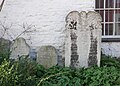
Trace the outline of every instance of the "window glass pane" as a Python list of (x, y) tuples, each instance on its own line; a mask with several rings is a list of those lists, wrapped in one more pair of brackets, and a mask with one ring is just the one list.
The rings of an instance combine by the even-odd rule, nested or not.
[(102, 24), (102, 35), (104, 35), (104, 24)]
[(99, 1), (101, 0), (96, 0), (96, 6), (95, 4), (96, 8), (99, 8)]
[(115, 10), (115, 22), (120, 22), (120, 10)]
[[(120, 0), (96, 0), (96, 10), (99, 14), (100, 12), (100, 14), (102, 17), (102, 35), (104, 36), (105, 35), (109, 35), (107, 36), (112, 35), (113, 37), (113, 34), (118, 35), (120, 35), (120, 9), (116, 9), (119, 8), (120, 8)], [(104, 8), (104, 1), (105, 3), (105, 9), (97, 9), (98, 8)], [(116, 31), (115, 32), (115, 33), (112, 32)], [(114, 27), (116, 28), (113, 28)]]
[(115, 35), (120, 35), (120, 23), (116, 23), (115, 26)]
[(104, 11), (103, 10), (99, 11), (99, 12), (102, 18), (102, 23), (104, 20)]
[(114, 18), (114, 10), (106, 10), (105, 13), (105, 22), (113, 22)]
[(120, 8), (120, 0), (116, 0), (116, 8)]
[(100, 8), (104, 8), (104, 0), (100, 0)]
[(104, 8), (104, 0), (96, 0), (96, 8)]
[[(106, 4), (105, 2), (106, 8), (114, 8), (114, 1), (116, 0), (106, 0)], [(101, 1), (102, 1), (103, 0), (101, 0)]]
[(113, 23), (107, 23), (109, 24), (105, 24), (105, 35), (113, 35)]

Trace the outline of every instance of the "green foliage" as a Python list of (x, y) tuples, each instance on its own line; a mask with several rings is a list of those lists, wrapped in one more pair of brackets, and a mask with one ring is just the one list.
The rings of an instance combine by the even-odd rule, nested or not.
[(36, 63), (32, 62), (30, 59), (26, 58), (22, 58), (17, 61), (10, 61), (4, 60), (0, 66), (0, 86), (36, 86), (36, 80), (35, 75), (37, 67), (36, 69)]
[(40, 78), (39, 82), (37, 86), (113, 86), (117, 85), (115, 86), (120, 86), (120, 61), (118, 59), (114, 58), (112, 58), (109, 56), (102, 55), (101, 66), (101, 67), (82, 68), (78, 69), (74, 69), (58, 67), (56, 66), (46, 70), (46, 73), (42, 76), (44, 77)]
[(6, 85), (13, 86), (14, 85), (15, 86), (17, 82), (18, 78), (17, 74), (17, 70), (15, 66), (16, 65), (10, 65), (10, 61), (8, 61), (4, 60), (0, 66), (0, 86), (8, 86)]
[[(55, 70), (55, 68), (52, 68), (46, 73), (46, 75), (41, 78), (39, 83), (38, 86), (107, 86), (120, 85), (119, 81), (120, 79), (120, 70), (116, 69), (118, 68), (113, 67), (109, 67), (103, 66), (105, 67), (98, 67), (84, 68), (73, 70), (75, 69), (63, 68), (56, 68), (58, 70)], [(51, 70), (53, 69), (53, 71), (49, 71)]]
[(44, 74), (48, 71), (41, 65), (37, 65), (36, 68), (37, 72), (36, 70), (36, 77), (40, 78), (44, 75), (46, 75)]
[(9, 58), (10, 52), (5, 53), (7, 52), (0, 52), (0, 64), (5, 60), (3, 59), (9, 60)]
[(26, 57), (24, 57), (18, 58), (20, 59), (16, 61), (12, 61), (4, 60), (0, 66), (0, 86), (120, 86), (120, 64), (118, 60), (114, 58), (110, 58), (109, 56), (102, 56), (101, 65), (101, 67), (82, 68), (76, 69), (71, 69), (67, 67), (62, 67), (54, 66), (48, 69), (46, 69), (42, 66), (38, 64), (30, 59)]
[(17, 68), (17, 72), (19, 76), (18, 82), (20, 86), (35, 86), (36, 82), (36, 77), (35, 79), (36, 75), (35, 77), (37, 69), (36, 66), (37, 66), (36, 62), (33, 61), (27, 57), (20, 57), (19, 60), (12, 63), (13, 65), (17, 64), (18, 65)]
[[(0, 49), (0, 60), (0, 64), (5, 60), (3, 59), (9, 60), (10, 52), (11, 51), (3, 50)], [(3, 46), (0, 44), (0, 48), (1, 48), (1, 45), (3, 48), (4, 44)]]
[(108, 67), (113, 66), (117, 68), (120, 68), (120, 60), (117, 58), (109, 56), (103, 55), (102, 54), (101, 63), (102, 68), (103, 66), (107, 66)]

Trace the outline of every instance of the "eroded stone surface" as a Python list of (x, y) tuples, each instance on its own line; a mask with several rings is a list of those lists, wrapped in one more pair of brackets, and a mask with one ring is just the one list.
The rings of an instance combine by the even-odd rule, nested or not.
[(25, 39), (23, 38), (17, 38), (12, 45), (11, 50), (12, 51), (10, 57), (11, 59), (15, 59), (22, 56), (27, 56), (29, 54), (30, 48), (28, 44), (27, 44)]
[(78, 49), (77, 42), (78, 34), (77, 36), (77, 32), (78, 26), (77, 28), (79, 21), (80, 17), (79, 19), (80, 15), (79, 17), (79, 12), (75, 11), (73, 11), (71, 12), (67, 15), (66, 20), (67, 34), (67, 39), (64, 41), (66, 41), (65, 48), (65, 65), (68, 66), (72, 67), (73, 68), (77, 66), (79, 56), (77, 50)]
[(10, 49), (11, 41), (3, 38), (0, 38), (0, 54), (9, 54), (10, 53)]
[(42, 65), (46, 68), (47, 68), (57, 65), (57, 58), (56, 49), (54, 47), (50, 46), (44, 46), (40, 47), (38, 51), (37, 62)]
[(76, 11), (73, 11), (69, 13), (66, 18), (66, 35), (65, 52), (65, 65), (71, 67), (76, 67), (74, 68), (81, 67), (86, 67), (96, 65), (98, 65), (99, 67), (100, 63), (100, 58), (101, 46), (100, 48), (101, 42), (101, 19), (102, 21), (100, 14), (99, 14), (95, 12), (91, 11), (87, 13), (84, 11), (80, 12), (80, 13)]

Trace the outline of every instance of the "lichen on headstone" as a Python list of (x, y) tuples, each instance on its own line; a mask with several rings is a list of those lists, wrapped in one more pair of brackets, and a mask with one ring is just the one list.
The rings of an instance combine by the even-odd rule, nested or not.
[(90, 51), (88, 61), (88, 66), (92, 66), (97, 65), (97, 39), (95, 38), (93, 38), (93, 34), (91, 32), (91, 38)]
[(100, 61), (101, 47), (100, 48), (101, 42), (101, 23), (102, 19), (100, 15), (96, 12), (92, 11), (90, 11), (87, 13), (84, 11), (80, 12), (80, 13), (77, 11), (73, 11), (69, 13), (66, 18), (66, 37), (65, 41), (66, 39), (65, 48), (65, 64), (66, 66), (75, 68), (82, 67), (87, 67), (95, 65), (100, 65)]
[(77, 64), (76, 64), (78, 61), (79, 56), (77, 52), (77, 43), (76, 45), (77, 41), (77, 37), (78, 39), (77, 32), (77, 28), (78, 30), (77, 26), (79, 22), (79, 12), (75, 11), (74, 11), (72, 12), (71, 12), (67, 15), (66, 20), (67, 33), (67, 37), (65, 45), (65, 65), (68, 66), (72, 67), (73, 68), (77, 66)]

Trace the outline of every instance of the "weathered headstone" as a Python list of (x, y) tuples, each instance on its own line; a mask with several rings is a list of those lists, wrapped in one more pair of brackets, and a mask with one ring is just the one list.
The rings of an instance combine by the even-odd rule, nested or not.
[(49, 68), (53, 66), (57, 65), (57, 58), (56, 49), (54, 47), (50, 46), (42, 46), (41, 48), (40, 46), (38, 53), (37, 62), (42, 65), (46, 68)]
[(23, 38), (17, 38), (14, 42), (11, 47), (11, 52), (12, 50), (10, 57), (12, 59), (17, 59), (19, 57), (23, 56), (27, 56), (29, 54), (30, 48), (28, 44), (27, 44), (25, 39)]
[(0, 38), (0, 55), (9, 55), (10, 53), (10, 49), (11, 41), (3, 38)]
[(73, 11), (69, 13), (66, 18), (66, 35), (65, 52), (65, 65), (69, 67), (75, 68), (84, 67), (89, 67), (94, 65), (98, 65), (98, 66), (100, 65), (100, 61), (101, 47), (100, 48), (101, 42), (101, 27), (102, 29), (101, 24), (102, 19), (100, 15), (100, 14), (96, 13), (98, 12), (91, 11), (87, 13), (83, 11), (79, 13), (78, 11)]

